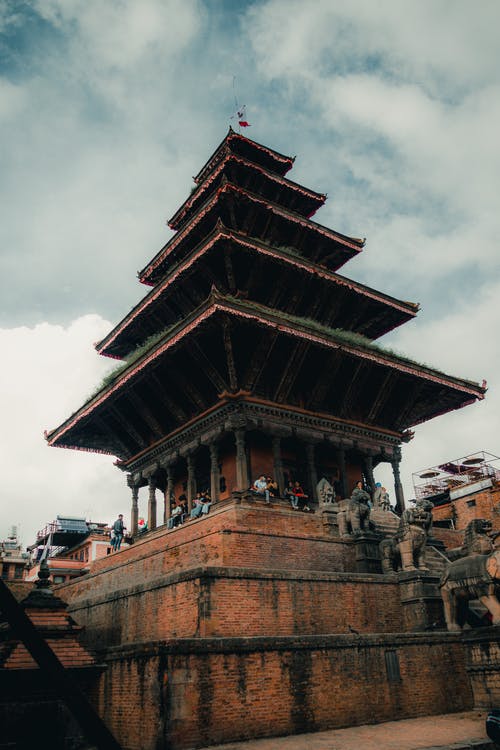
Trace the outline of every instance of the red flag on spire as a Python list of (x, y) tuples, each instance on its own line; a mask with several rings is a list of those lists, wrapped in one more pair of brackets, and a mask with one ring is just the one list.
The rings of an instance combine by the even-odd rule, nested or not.
[(232, 115), (231, 119), (237, 119), (239, 127), (250, 127), (250, 123), (247, 121), (246, 114), (246, 105), (242, 105), (241, 107), (237, 109), (236, 114)]

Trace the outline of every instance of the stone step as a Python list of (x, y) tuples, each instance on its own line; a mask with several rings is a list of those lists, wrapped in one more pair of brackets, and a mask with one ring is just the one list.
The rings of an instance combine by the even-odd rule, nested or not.
[(431, 545), (427, 545), (425, 552), (426, 564), (430, 571), (435, 574), (440, 576), (443, 574), (448, 561), (445, 555)]

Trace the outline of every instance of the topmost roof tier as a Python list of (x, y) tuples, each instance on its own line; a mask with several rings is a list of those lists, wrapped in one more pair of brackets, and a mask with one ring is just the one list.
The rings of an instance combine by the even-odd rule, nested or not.
[(282, 176), (291, 169), (296, 158), (287, 156), (247, 138), (236, 132), (230, 127), (227, 135), (199, 172), (194, 178), (195, 183), (199, 184), (208, 177), (229, 152), (240, 156)]

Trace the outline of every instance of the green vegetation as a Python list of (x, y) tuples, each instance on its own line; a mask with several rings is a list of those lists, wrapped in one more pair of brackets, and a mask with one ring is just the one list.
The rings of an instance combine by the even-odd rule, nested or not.
[(89, 397), (89, 401), (102, 390), (113, 383), (123, 371), (135, 362), (164, 337), (173, 327), (173, 324), (163, 329), (158, 333), (149, 336), (146, 340), (131, 351), (120, 364), (105, 375), (99, 384)]

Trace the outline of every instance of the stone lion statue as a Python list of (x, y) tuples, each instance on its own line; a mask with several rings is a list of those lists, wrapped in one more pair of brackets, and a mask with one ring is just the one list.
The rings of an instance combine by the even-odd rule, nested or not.
[(382, 570), (385, 573), (393, 572), (398, 570), (409, 571), (417, 569), (426, 571), (428, 568), (425, 562), (425, 546), (432, 527), (432, 503), (424, 499), (417, 502), (414, 507), (406, 509), (402, 514), (397, 532), (393, 537), (382, 541), (379, 546), (381, 554)]
[(352, 493), (351, 498), (339, 501), (339, 511), (337, 515), (337, 519), (340, 536), (358, 535), (368, 527), (370, 510), (368, 503), (371, 499), (368, 493), (362, 489), (362, 483), (358, 482)]
[(451, 561), (471, 555), (489, 554), (494, 548), (494, 540), (497, 535), (492, 533), (492, 522), (487, 519), (473, 519), (468, 524), (465, 531), (463, 546), (447, 550), (446, 554)]
[(449, 631), (460, 631), (465, 623), (466, 619), (468, 602), (472, 599), (479, 599), (492, 615), (492, 625), (500, 625), (500, 603), (497, 597), (497, 593), (500, 582), (500, 548), (486, 555), (475, 554), (464, 557), (449, 563), (441, 580), (440, 587), (447, 627)]

